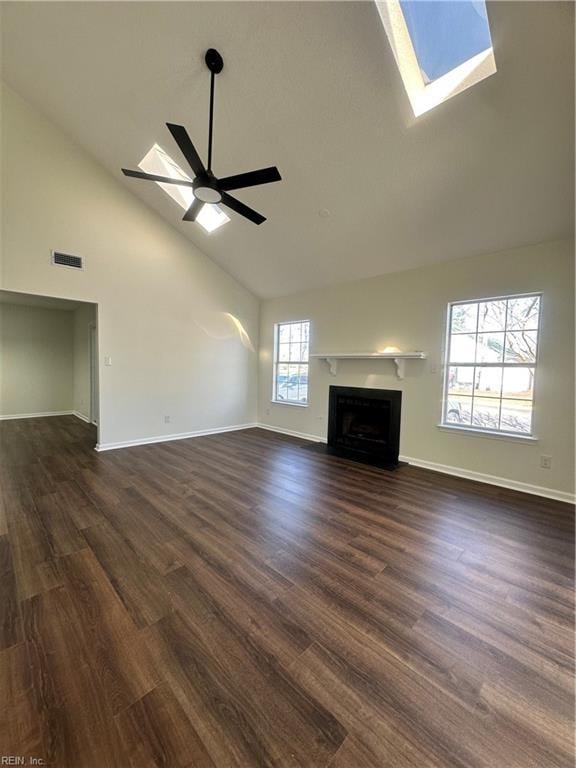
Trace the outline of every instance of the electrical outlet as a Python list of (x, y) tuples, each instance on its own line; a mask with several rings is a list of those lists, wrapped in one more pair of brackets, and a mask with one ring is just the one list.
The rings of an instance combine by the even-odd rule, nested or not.
[(171, 423), (171, 416), (167, 415), (165, 415), (164, 418), (164, 423), (166, 424)]
[(540, 467), (544, 469), (550, 469), (552, 465), (552, 456), (542, 455), (540, 457)]

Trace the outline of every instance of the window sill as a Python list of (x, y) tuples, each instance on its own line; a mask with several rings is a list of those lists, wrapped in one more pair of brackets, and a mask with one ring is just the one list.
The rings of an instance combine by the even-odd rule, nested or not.
[(506, 433), (500, 432), (463, 427), (453, 426), (445, 424), (438, 424), (437, 428), (454, 433), (461, 433), (466, 435), (515, 442), (515, 443), (532, 444), (538, 442), (538, 438), (532, 435), (526, 435)]
[(279, 400), (271, 399), (270, 403), (276, 404), (292, 406), (303, 408), (304, 408), (308, 407), (308, 403), (290, 402), (292, 401)]

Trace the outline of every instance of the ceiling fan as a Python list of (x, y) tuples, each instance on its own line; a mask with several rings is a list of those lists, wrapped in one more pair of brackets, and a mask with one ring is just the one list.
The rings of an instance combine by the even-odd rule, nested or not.
[(186, 130), (183, 126), (167, 123), (168, 128), (194, 173), (193, 181), (157, 175), (122, 168), (123, 173), (130, 177), (168, 184), (173, 184), (192, 188), (194, 200), (183, 217), (184, 221), (194, 221), (204, 204), (221, 204), (233, 210), (258, 225), (267, 220), (264, 216), (227, 193), (229, 191), (273, 182), (282, 180), (277, 167), (270, 167), (218, 179), (212, 171), (212, 148), (215, 75), (223, 70), (223, 59), (217, 50), (211, 48), (206, 52), (205, 61), (211, 75), (210, 96), (208, 156), (207, 168), (205, 167)]

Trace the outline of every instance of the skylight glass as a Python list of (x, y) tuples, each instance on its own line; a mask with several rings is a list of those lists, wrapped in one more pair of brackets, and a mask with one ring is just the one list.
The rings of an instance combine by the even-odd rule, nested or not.
[(447, 1), (443, 0), (400, 0), (400, 4), (425, 83), (431, 82), (446, 74), (478, 54), (491, 48), (492, 44), (485, 3), (472, 0)]
[(485, 2), (481, 0), (375, 0), (415, 115), (420, 115), (496, 72), (491, 36)]
[[(148, 173), (182, 179), (190, 181), (192, 180), (178, 165), (159, 145), (155, 144), (146, 155), (139, 164), (139, 168)], [(218, 205), (205, 204), (196, 218), (196, 222), (201, 225), (207, 233), (211, 233), (230, 220)], [(155, 182), (186, 211), (193, 202), (194, 196), (191, 188)]]

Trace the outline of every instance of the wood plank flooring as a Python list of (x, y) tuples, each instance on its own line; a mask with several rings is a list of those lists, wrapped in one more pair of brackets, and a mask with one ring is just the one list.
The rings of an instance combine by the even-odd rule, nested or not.
[(573, 765), (573, 512), (570, 506), (409, 467), (392, 473), (304, 450), (304, 442), (256, 429), (98, 454), (93, 451), (94, 429), (71, 416), (0, 422), (0, 754), (40, 759), (51, 768), (529, 768), (566, 768)]

